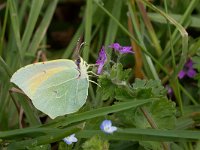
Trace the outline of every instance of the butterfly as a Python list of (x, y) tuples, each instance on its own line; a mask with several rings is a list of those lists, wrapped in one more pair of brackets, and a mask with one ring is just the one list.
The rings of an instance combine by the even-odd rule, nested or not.
[(80, 57), (74, 61), (69, 59), (61, 59), (31, 64), (21, 68), (14, 73), (11, 78), (10, 81), (15, 84), (31, 99), (34, 106), (39, 110), (46, 114), (53, 119), (59, 116), (76, 112), (85, 104), (87, 98), (89, 85), (89, 79), (87, 71), (87, 63)]

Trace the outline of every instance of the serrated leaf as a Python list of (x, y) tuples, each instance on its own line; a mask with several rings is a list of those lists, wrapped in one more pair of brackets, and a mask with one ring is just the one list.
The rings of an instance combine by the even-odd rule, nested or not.
[[(146, 107), (151, 117), (158, 127), (160, 129), (172, 129), (175, 127), (176, 123), (176, 112), (175, 103), (166, 99), (162, 99), (154, 101), (147, 106)], [(151, 128), (151, 127), (144, 115), (139, 108), (135, 109), (131, 109), (117, 113), (116, 115), (119, 119), (121, 123), (126, 124), (124, 125), (131, 127), (144, 128)]]
[(114, 98), (116, 94), (116, 90), (118, 92), (120, 91), (117, 89), (124, 88), (128, 85), (127, 79), (128, 80), (130, 76), (131, 69), (129, 69), (123, 70), (123, 68), (122, 64), (118, 64), (120, 63), (113, 65), (110, 72), (112, 73), (108, 74), (104, 74), (99, 77), (98, 82), (101, 86), (101, 88), (98, 88), (97, 93), (100, 93), (98, 94), (102, 95), (102, 100), (105, 100), (110, 98)]
[(110, 76), (112, 80), (127, 81), (130, 77), (131, 73), (130, 75), (131, 72), (131, 69), (128, 69), (124, 70), (122, 64), (118, 63), (117, 63), (113, 65), (112, 68)]
[[(175, 117), (176, 112), (175, 103), (164, 98), (162, 98), (159, 100), (152, 101), (152, 103), (149, 103), (149, 105), (145, 107), (149, 114), (149, 116), (154, 122), (158, 128), (159, 129), (171, 129), (175, 128), (176, 122), (176, 115)], [(129, 109), (129, 110), (117, 113), (116, 116), (122, 124), (123, 124), (127, 127), (143, 128), (144, 129), (151, 128), (151, 126), (147, 119), (144, 115), (140, 108), (135, 108), (137, 109)], [(139, 143), (146, 149), (152, 149), (157, 150), (161, 149), (161, 145), (159, 142), (145, 141), (140, 141)]]
[(146, 80), (136, 79), (134, 83), (132, 84), (132, 88), (135, 93), (137, 93), (137, 98), (145, 98), (149, 97), (148, 98), (152, 97), (156, 98), (154, 97), (165, 97), (166, 95), (166, 89), (164, 88), (159, 80)]
[(100, 76), (98, 80), (98, 82), (101, 86), (101, 87), (97, 89), (97, 93), (101, 95), (102, 96), (102, 100), (105, 100), (111, 98), (109, 97), (114, 97), (114, 93), (115, 89), (117, 86), (113, 84), (107, 75), (102, 75), (104, 76)]
[[(176, 115), (175, 103), (166, 99), (159, 99), (161, 100), (155, 101), (150, 105), (146, 107), (150, 115), (150, 116), (153, 120), (159, 129), (173, 129), (175, 126), (176, 122), (176, 118), (175, 113)], [(134, 118), (136, 127), (141, 128), (147, 128), (151, 127), (147, 120), (143, 114), (140, 110), (138, 110)]]
[(128, 87), (124, 88), (126, 87), (119, 87), (115, 89), (115, 99), (119, 100), (120, 101), (128, 101), (133, 99), (133, 97), (135, 97), (134, 93), (130, 93), (130, 90), (129, 92)]
[(82, 146), (83, 150), (109, 150), (109, 145), (108, 141), (100, 139), (100, 137), (96, 136), (95, 136), (91, 138), (85, 142)]
[(175, 127), (176, 123), (176, 112), (175, 103), (169, 100), (165, 99), (160, 99), (162, 100), (156, 101), (154, 102), (150, 108), (150, 112), (151, 112), (155, 122), (157, 123), (159, 129), (173, 129)]

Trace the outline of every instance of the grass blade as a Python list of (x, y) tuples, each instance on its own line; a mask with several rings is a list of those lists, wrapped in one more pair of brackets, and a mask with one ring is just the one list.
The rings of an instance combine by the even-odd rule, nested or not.
[(44, 37), (46, 33), (48, 27), (52, 18), (56, 7), (58, 2), (58, 0), (54, 0), (50, 2), (48, 7), (43, 17), (43, 19), (41, 23), (33, 37), (33, 39), (28, 49), (28, 51), (34, 55), (38, 49), (39, 45)]
[(90, 46), (91, 38), (92, 22), (93, 10), (93, 8), (92, 10), (93, 6), (93, 1), (91, 0), (87, 0), (86, 3), (87, 3), (86, 7), (85, 22), (85, 41), (87, 46), (84, 47), (83, 54), (83, 59), (86, 61), (88, 61), (89, 57)]
[(44, 2), (44, 0), (34, 0), (33, 2), (32, 0), (31, 7), (29, 17), (27, 23), (22, 39), (22, 51), (24, 55), (24, 51), (25, 52), (27, 48), (31, 37), (37, 21), (40, 13), (41, 11), (42, 6)]
[(152, 99), (145, 99), (147, 100), (142, 100), (129, 102), (125, 102), (111, 106), (109, 106), (101, 108), (96, 109), (82, 113), (73, 115), (68, 117), (68, 118), (61, 120), (56, 120), (49, 124), (47, 124), (48, 127), (53, 125), (53, 127), (64, 126), (66, 126), (72, 123), (73, 123), (85, 120), (92, 118), (93, 118), (105, 115), (111, 113), (120, 111), (136, 107), (140, 106), (152, 101)]
[(77, 133), (77, 137), (82, 138), (87, 138), (91, 137), (95, 135), (99, 135), (100, 136), (104, 139), (113, 140), (120, 140), (137, 141), (141, 140), (142, 141), (166, 141), (185, 142), (186, 140), (189, 141), (195, 141), (200, 139), (200, 132), (198, 131), (180, 130), (169, 130), (151, 129), (137, 129), (133, 128), (131, 129), (118, 129), (118, 131), (111, 135), (108, 135), (102, 132), (103, 131), (93, 130), (89, 130), (79, 131), (81, 132)]

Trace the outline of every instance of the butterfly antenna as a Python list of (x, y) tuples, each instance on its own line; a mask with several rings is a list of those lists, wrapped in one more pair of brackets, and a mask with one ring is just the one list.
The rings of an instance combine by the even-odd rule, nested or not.
[(80, 50), (82, 46), (83, 37), (81, 34), (81, 36), (78, 40), (74, 51), (73, 58), (77, 59), (80, 58)]

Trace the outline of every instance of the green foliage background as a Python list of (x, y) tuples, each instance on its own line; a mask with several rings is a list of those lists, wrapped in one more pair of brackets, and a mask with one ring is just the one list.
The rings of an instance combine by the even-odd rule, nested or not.
[[(199, 113), (200, 95), (199, 89), (200, 85), (200, 40), (199, 36), (200, 22), (200, 0), (157, 0), (150, 2), (146, 0), (80, 0), (75, 1), (65, 0), (2, 0), (0, 4), (0, 144), (2, 149), (98, 149), (117, 149), (121, 150), (130, 149), (149, 149), (158, 150), (162, 149), (169, 150), (200, 150), (200, 134), (199, 127), (200, 117)], [(78, 39), (83, 36), (86, 43), (83, 48), (81, 56), (90, 64), (94, 64), (102, 45), (105, 46), (108, 57), (103, 73), (97, 78), (93, 77), (92, 80), (96, 81), (101, 87), (90, 84), (87, 102), (82, 109), (75, 113), (51, 120), (47, 116), (36, 110), (27, 97), (21, 94), (9, 92), (14, 85), (10, 82), (10, 78), (14, 72), (23, 66), (33, 63), (39, 50), (45, 51), (48, 60), (62, 58), (71, 59)], [(55, 17), (59, 12), (60, 5), (74, 7), (77, 3), (79, 7), (77, 21), (73, 22), (58, 22)], [(194, 79), (186, 78), (178, 80), (178, 73), (184, 68), (184, 64), (190, 57), (193, 61), (197, 74)], [(117, 41), (122, 45), (131, 45), (135, 52), (134, 56), (128, 54), (120, 56), (107, 46)], [(57, 43), (52, 41), (50, 34), (56, 29), (61, 30), (67, 30), (69, 42), (61, 46)], [(106, 119), (110, 119), (118, 129), (115, 133), (108, 135), (99, 130), (99, 124)], [(68, 146), (61, 140), (74, 132), (79, 141), (75, 144)], [(174, 95), (170, 98), (164, 85), (168, 85), (173, 89)], [(68, 13), (60, 16), (73, 15)], [(68, 29), (73, 28), (73, 34)]]

